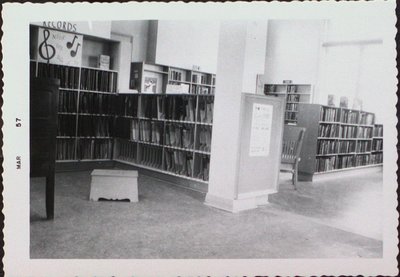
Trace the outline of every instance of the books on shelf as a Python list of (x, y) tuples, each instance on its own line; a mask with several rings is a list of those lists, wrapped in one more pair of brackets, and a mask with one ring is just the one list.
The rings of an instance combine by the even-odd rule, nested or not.
[(115, 93), (117, 90), (117, 72), (110, 72), (101, 70), (86, 68), (81, 68), (81, 77), (80, 89), (83, 90), (95, 91)]
[[(380, 163), (378, 154), (382, 152), (383, 139), (379, 136), (373, 136), (381, 134), (383, 129), (381, 124), (374, 124), (375, 119), (375, 115), (369, 112), (340, 108), (325, 106), (317, 104), (299, 104), (299, 109), (298, 113), (299, 118), (298, 125), (307, 129), (301, 156), (301, 160), (306, 162), (300, 162), (299, 166), (299, 170), (307, 180), (312, 180), (312, 175), (316, 172), (326, 172)], [(314, 128), (317, 124), (318, 128)]]
[(85, 160), (90, 159), (90, 160), (103, 159), (111, 159), (112, 143), (112, 141), (107, 139), (88, 139), (82, 138), (78, 140), (77, 154), (77, 158), (81, 160)]
[(140, 156), (140, 163), (146, 166), (155, 168), (160, 169), (162, 169), (162, 148), (157, 146), (147, 145), (141, 145), (140, 152), (139, 150)]
[(74, 67), (54, 64), (38, 63), (37, 68), (37, 77), (44, 78), (55, 78), (60, 80), (60, 88), (74, 89), (78, 89), (79, 85), (79, 77), (80, 67)]
[(166, 151), (165, 149), (165, 170), (172, 172), (176, 174), (183, 175), (188, 177), (192, 177), (193, 159), (193, 154), (190, 152), (181, 151), (175, 150), (171, 150), (167, 149)]
[(127, 161), (136, 163), (137, 161), (137, 144), (138, 143), (120, 139), (116, 139), (115, 144), (116, 142), (116, 150), (115, 157), (122, 160), (126, 160)]
[(196, 154), (195, 160), (194, 177), (206, 181), (210, 180), (209, 179), (209, 172), (210, 160), (210, 156), (201, 154)]
[(77, 105), (77, 91), (61, 90), (59, 90), (59, 94), (58, 101), (59, 99), (58, 106), (58, 112), (69, 113), (76, 113)]
[(340, 113), (338, 112), (340, 111), (338, 108), (322, 107), (321, 106), (320, 121), (331, 122), (338, 122), (339, 120)]
[(373, 132), (373, 136), (376, 137), (383, 137), (383, 125), (381, 124), (375, 124), (374, 127)]
[(56, 142), (56, 160), (74, 160), (75, 158), (75, 139), (73, 138), (71, 139), (57, 139)]

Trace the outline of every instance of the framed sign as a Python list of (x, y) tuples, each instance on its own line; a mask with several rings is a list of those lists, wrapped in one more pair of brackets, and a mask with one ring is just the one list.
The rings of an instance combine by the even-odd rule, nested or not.
[(38, 37), (38, 61), (41, 62), (71, 66), (81, 66), (83, 37), (82, 35), (67, 33), (45, 28), (39, 28)]

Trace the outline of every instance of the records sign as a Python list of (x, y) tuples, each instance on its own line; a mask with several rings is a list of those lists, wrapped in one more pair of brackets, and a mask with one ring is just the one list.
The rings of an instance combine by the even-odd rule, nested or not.
[(71, 66), (81, 66), (83, 36), (75, 34), (62, 32), (49, 29), (45, 28), (39, 28), (38, 41), (38, 61), (41, 62)]

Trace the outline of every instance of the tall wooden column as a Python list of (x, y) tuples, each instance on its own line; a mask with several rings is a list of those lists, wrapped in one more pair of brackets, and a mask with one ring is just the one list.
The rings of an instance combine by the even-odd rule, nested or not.
[(254, 208), (261, 202), (265, 203), (266, 199), (261, 200), (255, 198), (237, 200), (237, 188), (240, 136), (240, 113), (242, 92), (255, 93), (256, 87), (256, 75), (264, 73), (267, 26), (267, 21), (236, 21), (222, 21), (220, 27), (218, 60), (217, 69), (217, 76), (216, 93), (214, 105), (214, 112), (212, 146), (212, 152), (210, 164), (210, 175), (208, 191), (204, 204), (232, 212)]

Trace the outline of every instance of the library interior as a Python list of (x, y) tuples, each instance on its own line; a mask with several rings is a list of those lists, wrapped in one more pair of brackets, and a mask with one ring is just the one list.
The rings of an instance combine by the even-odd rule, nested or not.
[(31, 22), (30, 30), (30, 258), (35, 259), (95, 259), (304, 258), (378, 258), (383, 256), (383, 141), (387, 116), (383, 99), (390, 90), (386, 83), (387, 42), (381, 35), (384, 31), (376, 18), (366, 18), (361, 15), (357, 18), (343, 17), (291, 20), (287, 19), (207, 21), (195, 20), (128, 20), (72, 22)]

